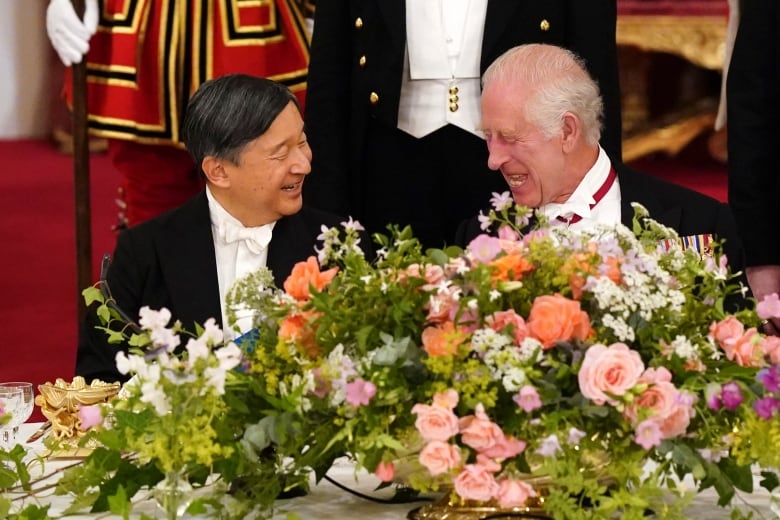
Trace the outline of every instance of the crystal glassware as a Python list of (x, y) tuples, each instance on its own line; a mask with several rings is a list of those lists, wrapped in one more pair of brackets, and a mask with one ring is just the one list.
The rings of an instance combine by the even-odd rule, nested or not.
[(20, 407), (17, 410), (3, 432), (3, 443), (6, 445), (14, 445), (20, 425), (26, 422), (32, 414), (34, 407), (34, 392), (32, 383), (28, 382), (0, 382), (0, 390), (5, 389), (18, 390), (22, 394)]
[(18, 427), (18, 425), (22, 423), (17, 420), (24, 408), (23, 392), (21, 389), (12, 387), (0, 387), (0, 417), (6, 418), (10, 415), (10, 419), (0, 425), (0, 448), (7, 450), (12, 447), (11, 438), (14, 427)]

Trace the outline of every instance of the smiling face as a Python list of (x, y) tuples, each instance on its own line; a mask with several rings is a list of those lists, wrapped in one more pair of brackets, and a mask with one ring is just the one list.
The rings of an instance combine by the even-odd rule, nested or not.
[(561, 202), (566, 201), (578, 184), (579, 179), (573, 179), (567, 173), (567, 157), (564, 151), (563, 132), (548, 139), (535, 125), (526, 120), (523, 108), (532, 91), (527, 85), (500, 80), (489, 82), (484, 88), (481, 100), (482, 110), (482, 126), (489, 151), (488, 166), (494, 170), (500, 170), (506, 181), (516, 203), (529, 207), (536, 208), (550, 202)]
[[(207, 173), (214, 196), (229, 213), (248, 227), (260, 226), (298, 212), (302, 206), (302, 185), (305, 177), (311, 170), (312, 154), (304, 130), (304, 124), (298, 108), (291, 102), (280, 113), (265, 133), (245, 146), (241, 152), (239, 162), (235, 164), (227, 160), (208, 157), (204, 160), (203, 169)], [(216, 175), (209, 175), (210, 167), (216, 166)]]

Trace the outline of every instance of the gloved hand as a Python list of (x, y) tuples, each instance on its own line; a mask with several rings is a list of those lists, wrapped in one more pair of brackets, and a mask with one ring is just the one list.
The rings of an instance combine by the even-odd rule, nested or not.
[(46, 13), (46, 23), (47, 33), (52, 45), (58, 54), (62, 62), (67, 66), (80, 62), (82, 58), (89, 50), (89, 40), (96, 31), (98, 23), (98, 7), (97, 0), (86, 0), (83, 22), (75, 12), (71, 0), (51, 0)]

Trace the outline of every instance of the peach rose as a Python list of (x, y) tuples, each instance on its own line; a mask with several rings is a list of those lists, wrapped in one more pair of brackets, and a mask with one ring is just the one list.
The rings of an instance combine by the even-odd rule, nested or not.
[(587, 314), (581, 310), (579, 302), (557, 295), (544, 295), (535, 298), (527, 322), (528, 334), (540, 341), (545, 349), (549, 349), (558, 341), (565, 341), (573, 339), (585, 340), (593, 334)]
[(644, 365), (638, 353), (630, 349), (626, 344), (616, 343), (608, 347), (600, 344), (593, 345), (586, 351), (584, 359), (578, 375), (580, 390), (584, 396), (598, 404), (608, 402), (613, 405), (618, 404), (613, 396), (621, 396), (636, 385), (644, 369)]
[(431, 356), (447, 356), (454, 355), (457, 351), (459, 345), (465, 341), (467, 335), (462, 329), (456, 328), (450, 320), (439, 325), (426, 328), (422, 333), (422, 338), (423, 349)]
[(467, 464), (454, 480), (454, 487), (458, 495), (464, 499), (469, 500), (487, 501), (493, 498), (497, 495), (499, 487), (493, 474), (483, 466), (478, 464)]
[(744, 331), (744, 326), (735, 316), (729, 316), (719, 322), (714, 322), (710, 325), (709, 332), (709, 336), (715, 340), (722, 348), (726, 343), (743, 335)]
[(338, 272), (338, 268), (332, 268), (323, 272), (320, 271), (320, 267), (316, 257), (311, 256), (304, 262), (298, 262), (293, 268), (291, 273), (285, 281), (283, 285), (286, 292), (298, 301), (308, 301), (310, 297), (310, 286), (313, 286), (316, 290), (320, 291), (326, 287), (332, 280)]
[(459, 424), (462, 442), (468, 446), (478, 451), (488, 450), (493, 447), (504, 438), (504, 434), (500, 427), (491, 421), (485, 412), (482, 404), (478, 404), (475, 410), (475, 414), (461, 418)]
[(452, 410), (456, 407), (459, 401), (459, 397), (457, 393), (454, 389), (449, 389), (443, 392), (437, 393), (433, 396), (433, 405), (447, 409)]
[(518, 346), (526, 339), (528, 332), (525, 320), (512, 309), (505, 311), (497, 311), (486, 319), (486, 324), (498, 333), (511, 325), (513, 328), (513, 335), (515, 342)]
[(765, 336), (760, 344), (762, 352), (767, 356), (768, 356), (772, 364), (780, 364), (780, 337), (776, 336)]
[(535, 497), (536, 493), (531, 485), (525, 482), (507, 479), (502, 479), (498, 484), (498, 490), (496, 496), (500, 506), (505, 508), (512, 507), (524, 507), (530, 497)]
[(430, 441), (421, 451), (419, 457), (419, 461), (430, 473), (433, 476), (446, 473), (460, 465), (461, 459), (460, 453), (457, 447), (446, 442), (440, 441)]
[(459, 432), (459, 424), (458, 417), (449, 409), (444, 407), (419, 404), (415, 404), (411, 411), (417, 415), (415, 426), (425, 441), (446, 441)]
[(760, 366), (763, 362), (763, 349), (760, 347), (761, 339), (756, 329), (751, 327), (742, 335), (735, 339), (727, 340), (722, 346), (728, 359), (734, 361), (741, 366)]

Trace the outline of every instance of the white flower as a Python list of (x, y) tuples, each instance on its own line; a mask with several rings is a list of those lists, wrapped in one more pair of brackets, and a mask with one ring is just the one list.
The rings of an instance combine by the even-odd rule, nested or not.
[(171, 317), (171, 313), (168, 309), (164, 307), (157, 311), (151, 309), (147, 306), (143, 306), (139, 311), (139, 317), (140, 315), (139, 323), (142, 328), (146, 330), (154, 330), (166, 327), (170, 321)]

